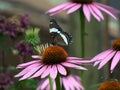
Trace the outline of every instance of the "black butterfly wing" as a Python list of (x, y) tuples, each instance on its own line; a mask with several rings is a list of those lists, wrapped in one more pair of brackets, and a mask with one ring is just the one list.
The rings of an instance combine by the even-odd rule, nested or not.
[(65, 46), (71, 44), (73, 41), (72, 35), (69, 33), (65, 32), (62, 32), (58, 33), (52, 33), (53, 35), (53, 42), (56, 46), (57, 44), (60, 45), (64, 45)]
[(52, 43), (56, 45), (58, 44), (61, 45), (68, 45), (72, 43), (73, 41), (72, 35), (70, 33), (64, 32), (60, 26), (59, 26), (55, 20), (56, 19), (51, 19), (50, 22), (50, 26), (49, 24), (50, 28), (50, 32), (52, 39)]
[(62, 32), (60, 33), (64, 35), (65, 36), (61, 36), (65, 44), (68, 45), (73, 43), (73, 38), (71, 34), (67, 32)]

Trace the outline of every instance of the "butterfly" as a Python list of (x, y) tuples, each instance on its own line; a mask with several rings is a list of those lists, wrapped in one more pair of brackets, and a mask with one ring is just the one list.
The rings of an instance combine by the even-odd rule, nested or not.
[(50, 21), (49, 28), (49, 32), (51, 36), (52, 40), (52, 43), (55, 45), (59, 44), (60, 45), (68, 45), (72, 43), (73, 41), (73, 39), (71, 34), (62, 30), (62, 29), (57, 23), (55, 19), (51, 19)]

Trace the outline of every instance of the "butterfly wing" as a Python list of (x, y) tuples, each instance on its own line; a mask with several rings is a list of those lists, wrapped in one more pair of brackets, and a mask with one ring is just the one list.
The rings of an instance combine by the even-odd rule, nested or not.
[(61, 32), (60, 35), (62, 38), (65, 44), (68, 45), (72, 43), (73, 43), (73, 38), (71, 34), (67, 32)]
[(51, 36), (53, 40), (52, 41), (53, 44), (66, 45), (68, 45), (72, 43), (73, 41), (72, 35), (69, 33), (63, 31), (62, 29), (53, 18), (52, 20), (51, 18), (50, 23), (50, 27), (49, 31)]
[(65, 45), (63, 46), (71, 44), (73, 41), (73, 39), (70, 33), (64, 32), (59, 33), (53, 32), (55, 33), (51, 33), (51, 36), (53, 41), (52, 41), (55, 45), (59, 44), (57, 45)]

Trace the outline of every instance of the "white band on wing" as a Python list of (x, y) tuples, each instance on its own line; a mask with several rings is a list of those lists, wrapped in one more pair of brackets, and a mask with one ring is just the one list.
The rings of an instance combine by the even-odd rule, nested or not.
[(63, 39), (66, 44), (67, 45), (68, 45), (68, 41), (64, 34), (60, 33), (60, 35)]
[(53, 28), (49, 29), (49, 31), (50, 33), (55, 32), (60, 33), (60, 31), (59, 30), (55, 28)]

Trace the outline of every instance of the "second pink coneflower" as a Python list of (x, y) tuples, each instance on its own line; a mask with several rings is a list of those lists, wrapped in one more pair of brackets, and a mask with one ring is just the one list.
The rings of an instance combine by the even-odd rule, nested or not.
[(106, 64), (110, 61), (111, 61), (111, 65), (110, 68), (111, 74), (119, 62), (120, 60), (120, 39), (116, 39), (118, 40), (115, 40), (111, 49), (106, 50), (99, 54), (94, 57), (91, 61), (94, 62), (94, 66), (100, 65), (98, 67), (98, 69), (100, 69)]
[(89, 21), (91, 20), (91, 14), (99, 21), (103, 20), (104, 18), (104, 17), (101, 11), (105, 12), (107, 14), (115, 19), (117, 19), (117, 14), (120, 14), (120, 11), (113, 8), (109, 6), (96, 2), (93, 0), (72, 0), (69, 2), (67, 2), (57, 6), (56, 7), (51, 9), (46, 12), (48, 14), (51, 16), (55, 15), (56, 14), (61, 12), (62, 11), (66, 10), (67, 12), (67, 14), (73, 13), (74, 12), (81, 8), (83, 9), (83, 12), (88, 22)]

